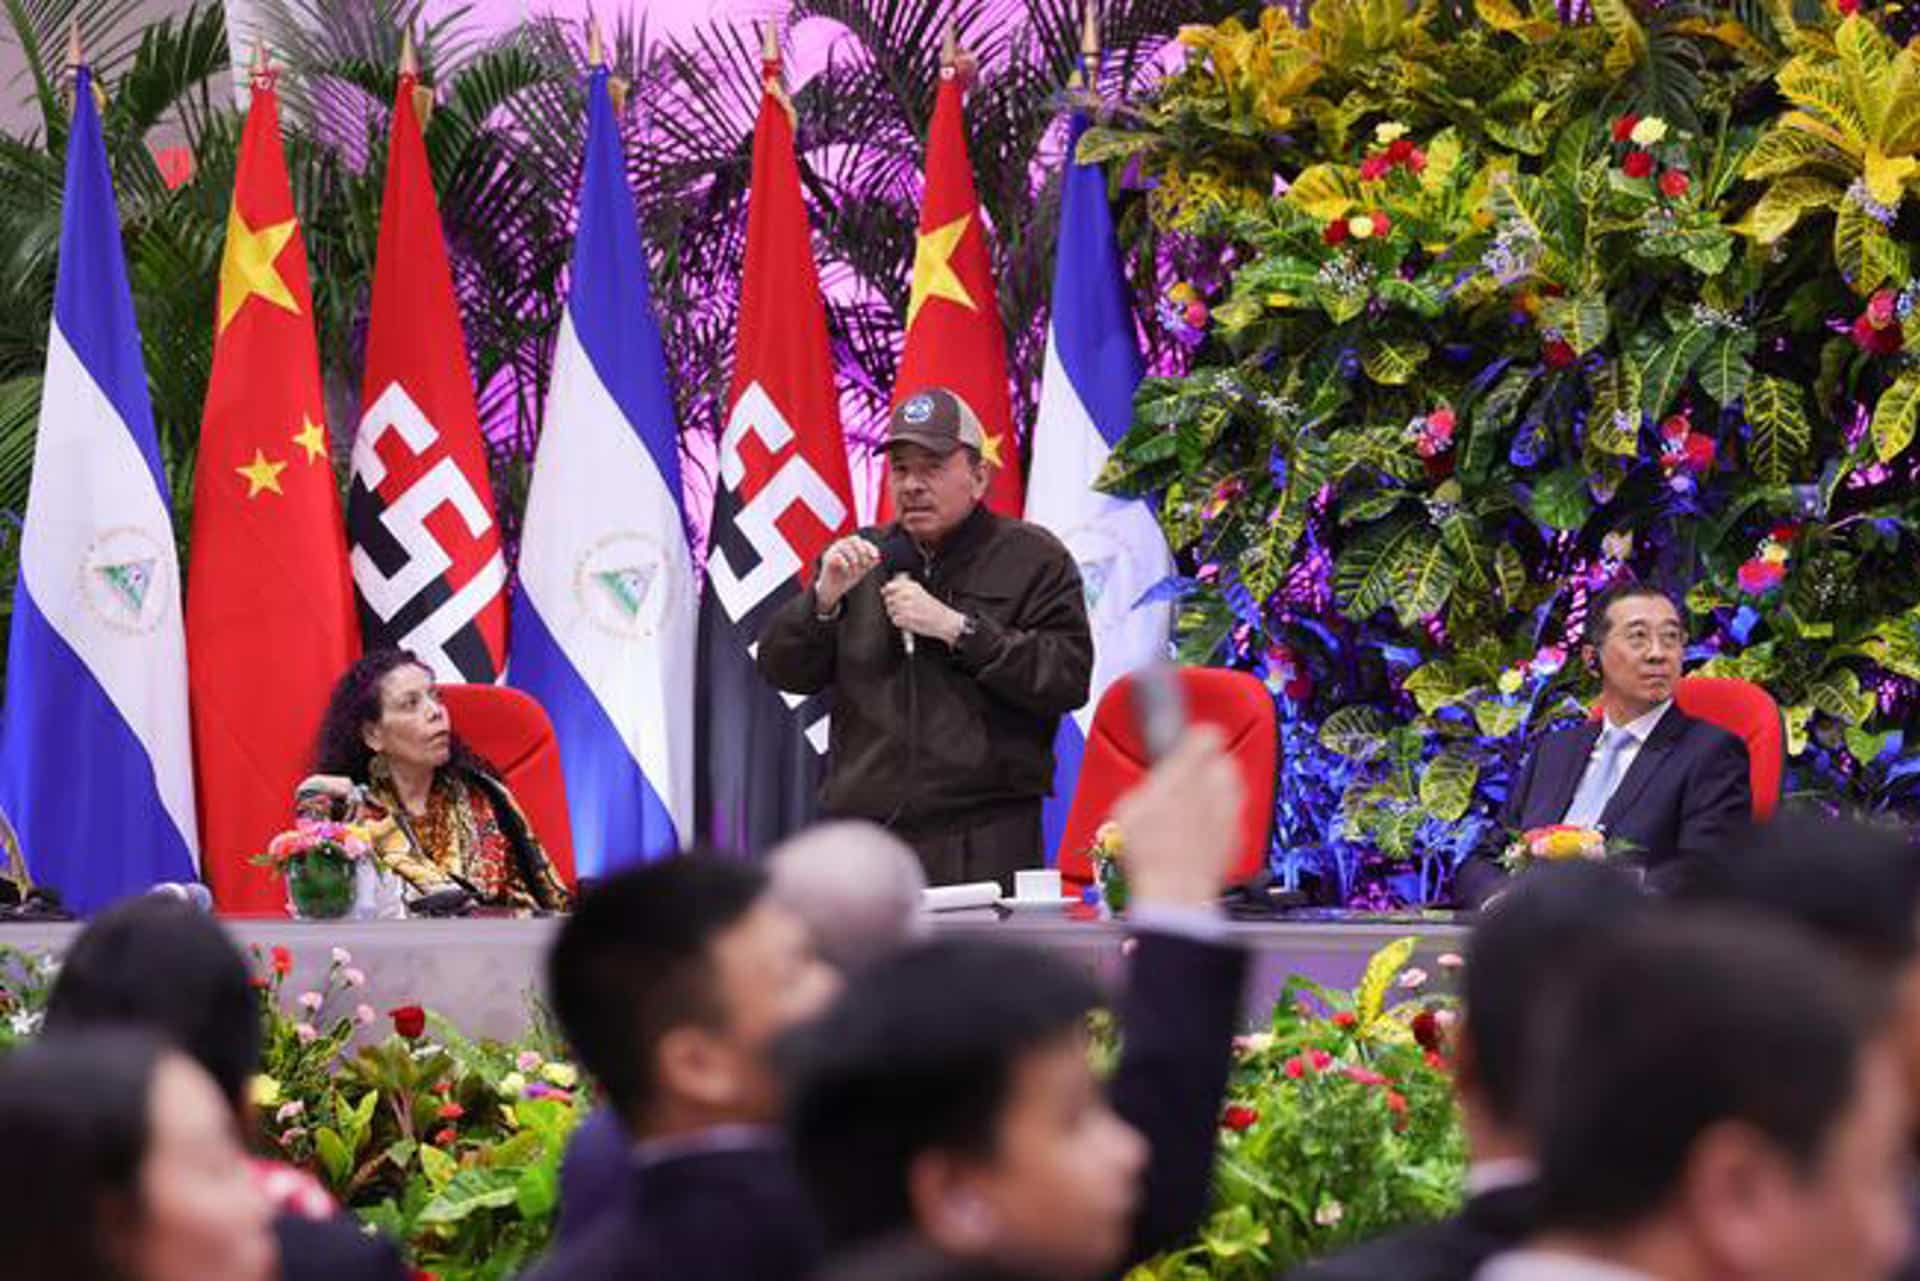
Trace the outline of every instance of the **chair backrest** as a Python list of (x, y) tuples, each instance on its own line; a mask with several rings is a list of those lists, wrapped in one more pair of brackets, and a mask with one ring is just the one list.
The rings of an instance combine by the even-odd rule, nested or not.
[[(1785, 755), (1784, 725), (1777, 703), (1763, 687), (1743, 679), (1695, 675), (1682, 678), (1675, 690), (1675, 703), (1686, 715), (1715, 725), (1743, 739), (1749, 755), (1753, 815), (1758, 821), (1773, 818), (1782, 797)], [(1601, 710), (1596, 702), (1591, 714), (1597, 718)]]
[(498, 769), (570, 892), (576, 888), (573, 843), (565, 785), (555, 732), (547, 713), (537, 700), (521, 691), (501, 686), (446, 683), (438, 687), (458, 736)]
[[(1197, 667), (1179, 669), (1190, 723), (1216, 725), (1240, 769), (1246, 793), (1241, 842), (1229, 881), (1243, 882), (1264, 868), (1271, 836), (1278, 756), (1277, 728), (1272, 696), (1262, 681), (1244, 672)], [(1110, 685), (1096, 708), (1057, 860), (1064, 884), (1077, 894), (1094, 876), (1087, 852), (1101, 824), (1110, 817), (1115, 803), (1147, 773), (1147, 756), (1131, 700), (1132, 679), (1124, 677)]]

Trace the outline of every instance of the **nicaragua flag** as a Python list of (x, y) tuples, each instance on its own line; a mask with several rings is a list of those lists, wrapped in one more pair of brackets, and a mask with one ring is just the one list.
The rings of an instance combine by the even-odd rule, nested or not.
[(1092, 488), (1112, 450), (1130, 428), (1133, 393), (1144, 372), (1101, 167), (1074, 162), (1074, 148), (1087, 122), (1076, 116), (1069, 133), (1051, 316), (1024, 518), (1052, 530), (1068, 546), (1080, 569), (1096, 653), (1089, 703), (1063, 722), (1056, 741), (1055, 793), (1045, 807), (1046, 846), (1057, 857), (1093, 713), (1107, 687), (1118, 677), (1166, 654), (1171, 624), (1170, 602), (1141, 603), (1142, 596), (1173, 572), (1171, 556), (1153, 513), (1143, 501), (1111, 498)]
[(180, 574), (170, 512), (170, 492), (161, 463), (123, 255), (120, 226), (88, 68), (78, 70), (68, 148), (56, 290), (11, 628), (0, 758), (0, 806), (18, 834), (28, 871), (35, 882), (57, 889), (69, 907), (86, 913), (159, 882), (196, 880), (197, 850)]
[(591, 71), (585, 168), (568, 303), (558, 337), (550, 391), (524, 518), (508, 682), (542, 702), (555, 724), (568, 795), (579, 875), (601, 876), (624, 863), (673, 852), (691, 830), (696, 617), (692, 558), (683, 514), (676, 424), (659, 333), (652, 313), (644, 254), (604, 65)]

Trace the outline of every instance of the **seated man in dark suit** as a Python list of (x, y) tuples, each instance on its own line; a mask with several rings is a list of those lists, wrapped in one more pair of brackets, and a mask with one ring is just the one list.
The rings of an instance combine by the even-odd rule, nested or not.
[[(1514, 782), (1501, 816), (1503, 826), (1514, 833), (1557, 824), (1601, 829), (1609, 840), (1630, 844), (1656, 887), (1664, 885), (1684, 860), (1709, 853), (1750, 819), (1752, 804), (1748, 756), (1742, 740), (1723, 729), (1688, 716), (1672, 703), (1687, 639), (1678, 609), (1665, 593), (1648, 584), (1626, 584), (1602, 593), (1588, 608), (1584, 646), (1587, 661), (1600, 669), (1602, 718), (1547, 735), (1539, 742)], [(1504, 876), (1495, 861), (1476, 857), (1462, 866), (1456, 878), (1457, 896), (1465, 906), (1478, 906), (1505, 887)]]
[(1455, 1044), (1455, 1084), (1469, 1156), (1468, 1200), (1459, 1214), (1439, 1222), (1411, 1227), (1312, 1263), (1291, 1274), (1298, 1281), (1467, 1281), (1486, 1259), (1521, 1242), (1533, 1227), (1534, 1145), (1522, 1112), (1523, 1086), (1529, 1051), (1546, 1014), (1543, 976), (1639, 916), (1648, 900), (1623, 872), (1603, 865), (1579, 863), (1541, 867), (1516, 881), (1513, 889), (1489, 910), (1474, 932), (1465, 981), (1466, 1019)]
[(820, 1210), (833, 1257), (827, 1277), (947, 1275), (942, 1263), (1062, 1281), (1110, 1275), (1183, 1239), (1203, 1217), (1241, 987), (1242, 956), (1206, 937), (1222, 927), (1215, 900), (1234, 849), (1243, 793), (1232, 766), (1199, 730), (1116, 813), (1127, 847), (1131, 924), (1140, 933), (1128, 989), (1118, 1008), (1124, 1031), (1120, 1064), (1104, 1098), (1089, 1062), (1084, 1020), (1100, 995), (1080, 967), (1055, 955), (1002, 941), (962, 938), (921, 945), (885, 961), (851, 985), (824, 1019), (795, 1038), (788, 1118), (795, 1155)]

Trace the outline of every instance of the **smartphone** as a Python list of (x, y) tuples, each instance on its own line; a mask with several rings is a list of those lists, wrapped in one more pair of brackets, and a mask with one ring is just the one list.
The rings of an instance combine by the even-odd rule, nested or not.
[(1149, 762), (1156, 763), (1172, 752), (1185, 732), (1187, 724), (1187, 707), (1184, 691), (1174, 664), (1158, 661), (1133, 673), (1131, 700)]

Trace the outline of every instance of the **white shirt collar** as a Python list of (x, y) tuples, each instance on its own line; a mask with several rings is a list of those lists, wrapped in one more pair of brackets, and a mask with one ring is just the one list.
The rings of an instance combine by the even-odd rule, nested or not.
[(1536, 1162), (1523, 1157), (1508, 1157), (1471, 1163), (1466, 1172), (1465, 1180), (1468, 1196), (1478, 1196), (1533, 1182), (1537, 1176)]
[(1657, 1281), (1647, 1274), (1630, 1268), (1585, 1256), (1539, 1249), (1519, 1249), (1496, 1256), (1483, 1265), (1474, 1275), (1474, 1281)]
[(1669, 699), (1659, 704), (1640, 717), (1622, 726), (1615, 726), (1610, 717), (1605, 718), (1607, 728), (1629, 735), (1643, 746), (1673, 704), (1673, 700)]

